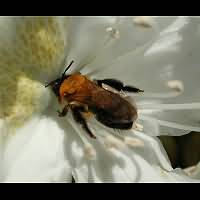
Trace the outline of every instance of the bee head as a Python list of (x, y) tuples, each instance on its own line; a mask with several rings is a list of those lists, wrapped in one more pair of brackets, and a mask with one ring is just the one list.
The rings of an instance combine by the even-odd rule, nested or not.
[(46, 87), (51, 86), (52, 91), (54, 92), (57, 97), (59, 97), (59, 91), (60, 87), (64, 80), (68, 78), (70, 75), (65, 75), (66, 71), (70, 68), (74, 61), (71, 61), (71, 63), (69, 65), (64, 71), (61, 76), (61, 77), (58, 78), (52, 81), (46, 85), (44, 86)]

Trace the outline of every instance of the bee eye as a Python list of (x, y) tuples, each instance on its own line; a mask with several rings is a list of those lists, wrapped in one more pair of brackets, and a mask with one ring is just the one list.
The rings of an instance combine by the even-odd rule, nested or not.
[(57, 86), (61, 84), (59, 83), (61, 82), (57, 81), (55, 82), (55, 86)]

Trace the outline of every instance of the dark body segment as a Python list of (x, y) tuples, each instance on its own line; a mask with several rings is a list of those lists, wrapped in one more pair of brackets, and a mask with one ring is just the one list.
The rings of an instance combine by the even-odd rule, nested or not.
[(82, 104), (84, 104), (88, 106), (88, 111), (93, 113), (94, 114), (96, 119), (103, 124), (111, 128), (120, 129), (131, 129), (134, 121), (137, 119), (137, 111), (135, 107), (130, 103), (118, 94), (107, 90), (99, 86), (85, 77), (84, 76), (84, 80), (82, 80), (82, 84), (77, 87), (76, 88), (76, 92), (72, 94), (64, 96), (69, 103), (73, 101), (78, 102)]
[(138, 93), (144, 91), (131, 86), (124, 85), (120, 80), (114, 79), (109, 79), (97, 80), (93, 81), (89, 79), (85, 76), (78, 72), (68, 75), (64, 73), (69, 69), (73, 62), (73, 60), (62, 74), (62, 76), (48, 83), (45, 87), (51, 86), (52, 90), (57, 97), (60, 104), (64, 105), (63, 111), (58, 111), (59, 117), (63, 117), (67, 114), (69, 109), (71, 110), (75, 121), (79, 123), (89, 136), (93, 138), (97, 138), (96, 137), (89, 128), (87, 124), (87, 117), (91, 114), (95, 115), (96, 119), (103, 124), (108, 127), (116, 129), (131, 129), (134, 122), (137, 118), (137, 108), (129, 102), (118, 93), (113, 92), (103, 88), (103, 84), (106, 84), (119, 91), (132, 92)]
[(128, 101), (123, 98), (118, 94), (113, 93), (109, 91), (97, 90), (92, 93), (92, 101), (94, 105), (91, 106), (91, 110), (95, 113), (96, 119), (103, 124), (111, 128), (122, 129), (131, 129), (134, 121), (136, 120), (137, 116), (137, 111)]

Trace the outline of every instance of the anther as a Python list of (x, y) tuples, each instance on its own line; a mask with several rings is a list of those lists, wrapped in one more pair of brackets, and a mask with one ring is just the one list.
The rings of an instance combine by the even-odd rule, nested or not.
[(92, 145), (88, 144), (87, 144), (84, 149), (84, 154), (86, 158), (90, 160), (94, 160), (96, 157), (96, 152)]
[(138, 131), (143, 131), (143, 126), (141, 124), (135, 123), (133, 125), (133, 129), (137, 130)]
[(145, 28), (149, 28), (152, 27), (153, 23), (152, 25), (153, 22), (151, 17), (145, 16), (136, 16), (138, 17), (133, 17), (133, 22), (134, 24)]
[(117, 30), (117, 29), (112, 27), (108, 27), (107, 29), (106, 27), (106, 31), (110, 34), (112, 38), (118, 39), (120, 36), (119, 30)]
[(143, 141), (139, 139), (126, 136), (125, 138), (124, 136), (124, 140), (125, 144), (129, 145), (133, 147), (144, 147), (144, 142)]
[(116, 137), (109, 135), (110, 136), (106, 136), (105, 140), (105, 144), (106, 148), (110, 149), (114, 148), (117, 149), (121, 149), (125, 147), (125, 143), (121, 141), (121, 140), (116, 138)]
[(193, 174), (197, 171), (198, 168), (196, 164), (195, 166), (187, 167), (189, 168), (184, 169), (184, 172), (188, 174), (189, 176)]
[(183, 92), (184, 90), (184, 86), (182, 81), (178, 80), (171, 80), (167, 82), (167, 86), (172, 89), (173, 89), (178, 92)]

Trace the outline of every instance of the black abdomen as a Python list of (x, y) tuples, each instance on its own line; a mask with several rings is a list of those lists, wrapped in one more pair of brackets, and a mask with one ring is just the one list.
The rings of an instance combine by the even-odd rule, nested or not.
[(114, 117), (113, 116), (113, 115), (109, 113), (104, 110), (99, 110), (96, 114), (96, 119), (100, 122), (106, 126), (111, 128), (127, 130), (127, 129), (131, 129), (133, 124), (133, 119), (129, 118), (131, 119), (124, 119), (121, 117), (122, 118), (116, 117), (118, 118)]
[(95, 95), (93, 99), (94, 105), (93, 109), (92, 109), (95, 115), (97, 120), (106, 126), (112, 128), (125, 130), (133, 128), (132, 127), (133, 123), (137, 118), (137, 111), (135, 107), (130, 103), (119, 95), (108, 91), (105, 94), (105, 90), (104, 92), (97, 92), (99, 93)]

